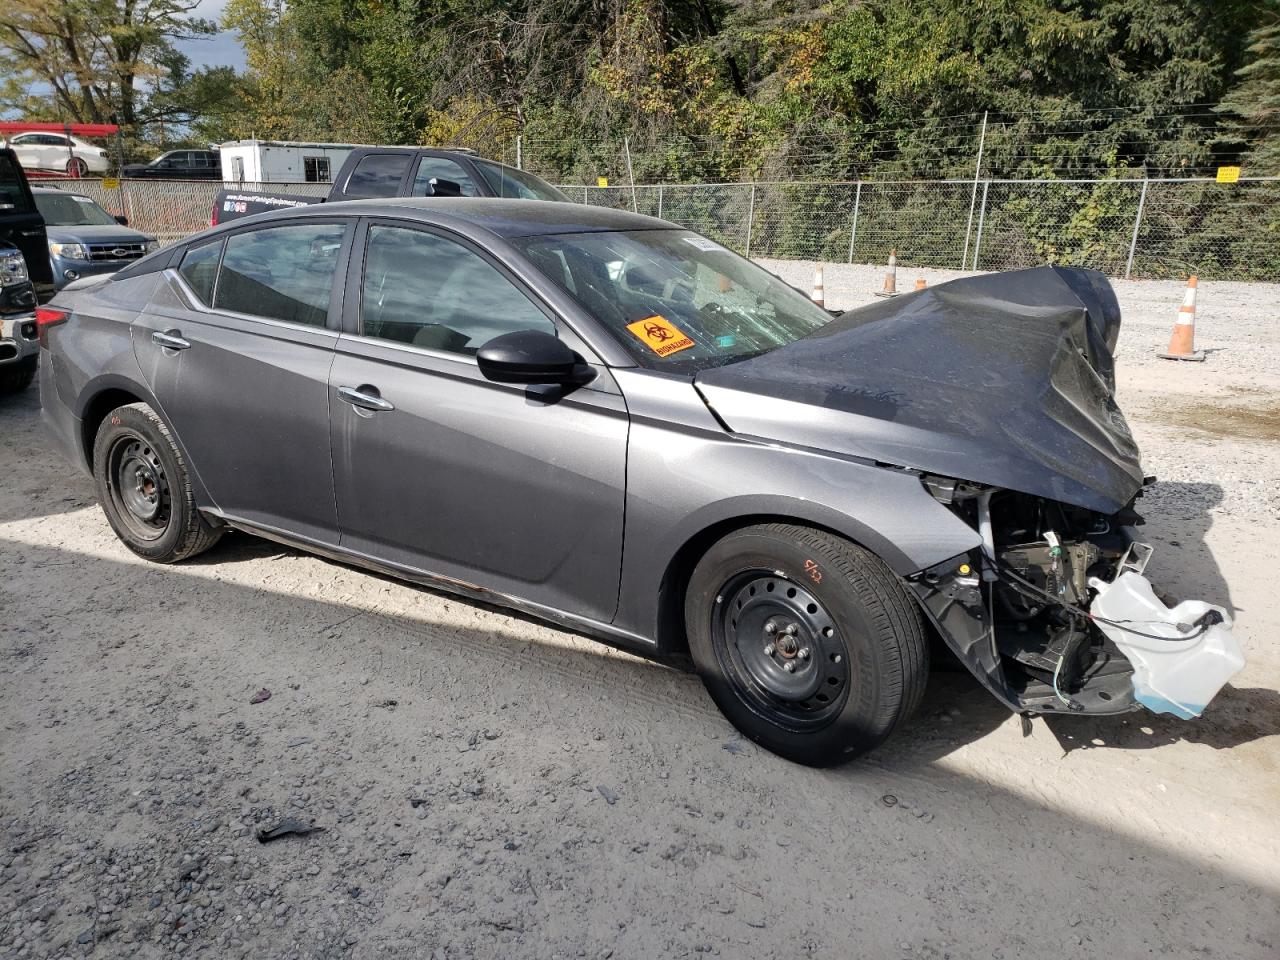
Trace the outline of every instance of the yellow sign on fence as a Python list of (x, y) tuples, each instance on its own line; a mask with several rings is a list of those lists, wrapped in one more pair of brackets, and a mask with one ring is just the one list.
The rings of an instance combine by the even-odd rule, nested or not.
[(1240, 166), (1221, 166), (1217, 168), (1217, 174), (1216, 179), (1218, 183), (1234, 183), (1238, 181), (1240, 176), (1241, 170)]
[(598, 187), (603, 188), (607, 188), (609, 184), (607, 177), (601, 176), (597, 178), (597, 183)]
[(103, 178), (101, 185), (104, 190), (115, 190), (119, 188), (120, 182), (118, 178)]

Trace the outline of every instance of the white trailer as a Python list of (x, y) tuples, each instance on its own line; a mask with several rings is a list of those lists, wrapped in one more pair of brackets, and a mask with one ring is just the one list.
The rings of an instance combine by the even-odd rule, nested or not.
[(223, 183), (240, 185), (270, 183), (330, 183), (351, 151), (361, 145), (351, 144), (290, 142), (249, 139), (219, 144)]

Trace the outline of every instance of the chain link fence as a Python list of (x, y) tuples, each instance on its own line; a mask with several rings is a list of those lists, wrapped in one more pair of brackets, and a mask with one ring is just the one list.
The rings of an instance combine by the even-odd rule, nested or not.
[(1182, 278), (1194, 272), (1206, 279), (1280, 282), (1280, 179), (1268, 178), (1221, 184), (1209, 179), (1159, 180), (1043, 180), (784, 182), (616, 187), (564, 186), (573, 200), (656, 215), (703, 233), (750, 257), (883, 264), (892, 248), (903, 266), (1003, 271), (1049, 263), (1092, 267), (1114, 277)]
[[(1113, 277), (1181, 278), (1195, 272), (1205, 279), (1280, 282), (1280, 178), (1221, 183), (1206, 179), (1162, 180), (1039, 180), (784, 182), (563, 187), (570, 197), (583, 203), (637, 211), (688, 227), (750, 257), (880, 264), (894, 248), (903, 266), (1001, 271), (1049, 263), (1094, 267)], [(100, 180), (70, 180), (48, 184), (89, 195), (112, 213), (126, 215), (131, 225), (168, 243), (207, 228), (215, 194), (226, 185), (208, 181), (127, 180), (108, 190)], [(244, 183), (236, 188), (316, 196), (328, 195), (329, 183)]]
[(88, 196), (113, 215), (122, 215), (128, 219), (129, 225), (165, 243), (173, 242), (208, 228), (216, 194), (223, 189), (258, 190), (321, 197), (327, 196), (331, 188), (329, 183), (283, 183), (257, 182), (231, 185), (209, 180), (127, 180), (69, 179), (38, 181), (33, 186), (49, 186)]

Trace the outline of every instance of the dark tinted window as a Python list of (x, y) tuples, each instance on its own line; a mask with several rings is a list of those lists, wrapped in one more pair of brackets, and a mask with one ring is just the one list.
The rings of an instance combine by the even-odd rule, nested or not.
[(501, 334), (519, 330), (541, 330), (555, 334), (554, 325), (510, 280), (474, 252), (452, 241), (420, 231), (375, 225), (369, 231), (362, 299), (362, 332), (367, 336), (398, 341), (426, 348), (472, 355), (487, 341)]
[(324, 327), (327, 317), (337, 260), (345, 230), (340, 224), (304, 224), (266, 228), (228, 237), (216, 291), (215, 307), (232, 311), (301, 324)]
[(213, 299), (214, 281), (216, 276), (219, 257), (222, 249), (222, 240), (217, 240), (192, 248), (185, 253), (179, 267), (179, 273), (191, 289), (205, 305), (210, 305)]
[(0, 154), (0, 214), (31, 213), (32, 207), (25, 192), (19, 168), (9, 156)]
[(388, 197), (397, 195), (399, 185), (412, 158), (410, 154), (370, 154), (361, 159), (348, 179), (344, 192), (348, 198), (357, 198)]
[(479, 193), (473, 180), (460, 164), (447, 158), (426, 156), (420, 160), (412, 188), (412, 196), (433, 196), (430, 182), (433, 178), (453, 181), (459, 185), (463, 196), (474, 196)]

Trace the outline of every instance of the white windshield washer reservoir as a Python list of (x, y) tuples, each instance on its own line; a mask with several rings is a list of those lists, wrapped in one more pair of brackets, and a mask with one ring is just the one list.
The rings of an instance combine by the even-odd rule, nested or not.
[[(1224, 608), (1201, 601), (1184, 601), (1170, 608), (1155, 595), (1148, 579), (1129, 569), (1110, 583), (1091, 577), (1088, 585), (1097, 592), (1089, 613), (1119, 625), (1093, 620), (1133, 665), (1135, 698), (1152, 712), (1173, 714), (1183, 719), (1196, 718), (1227, 681), (1244, 667), (1245, 660), (1232, 632), (1232, 622)], [(1223, 621), (1202, 627), (1197, 622), (1211, 611), (1218, 611)]]

